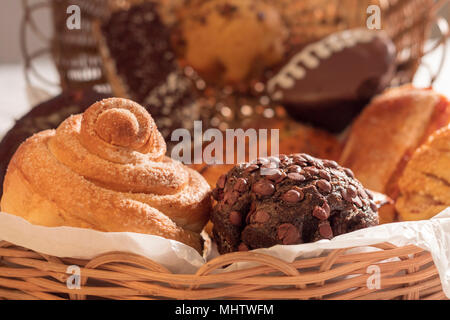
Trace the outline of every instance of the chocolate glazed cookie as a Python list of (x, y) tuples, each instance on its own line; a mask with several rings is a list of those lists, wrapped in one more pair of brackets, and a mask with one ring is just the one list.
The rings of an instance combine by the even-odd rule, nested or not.
[(334, 161), (317, 159), (305, 154), (295, 154), (290, 156), (282, 155), (276, 157), (262, 158), (252, 163), (237, 165), (225, 175), (221, 176), (213, 192), (213, 196), (217, 202), (212, 212), (213, 232), (220, 253), (251, 250), (281, 244), (287, 245), (312, 242), (322, 239), (330, 239), (338, 235), (378, 224), (377, 207), (373, 201), (373, 196), (355, 179), (351, 170), (341, 167)]

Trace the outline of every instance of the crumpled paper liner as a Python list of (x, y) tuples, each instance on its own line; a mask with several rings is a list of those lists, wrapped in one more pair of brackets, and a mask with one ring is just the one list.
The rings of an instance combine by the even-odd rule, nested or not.
[[(141, 255), (161, 264), (172, 272), (188, 274), (193, 273), (205, 263), (205, 259), (194, 249), (182, 243), (157, 236), (125, 232), (116, 232), (108, 233), (87, 229), (67, 227), (46, 227), (34, 225), (19, 217), (5, 213), (0, 213), (0, 239), (46, 254), (61, 257), (68, 257), (84, 259), (91, 259), (101, 254), (114, 251), (128, 252)], [(329, 250), (344, 248), (361, 247), (387, 242), (398, 246), (415, 245), (430, 252), (439, 273), (444, 293), (450, 299), (450, 207), (430, 220), (392, 223), (360, 230), (336, 237), (331, 240), (323, 240), (313, 243), (286, 246), (280, 245), (265, 249), (253, 250), (257, 252), (267, 254), (281, 259), (287, 262), (291, 262), (299, 258), (310, 258), (319, 256)], [(249, 263), (242, 262), (231, 265), (222, 271), (235, 270), (248, 267)], [(218, 253), (212, 249), (207, 259), (213, 258)]]

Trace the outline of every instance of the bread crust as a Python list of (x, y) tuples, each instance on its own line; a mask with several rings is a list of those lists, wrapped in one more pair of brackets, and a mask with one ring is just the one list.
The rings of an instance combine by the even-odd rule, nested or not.
[[(340, 159), (341, 164), (352, 169), (358, 179), (369, 189), (386, 194), (395, 200), (399, 195), (398, 181), (404, 174), (404, 170), (415, 150), (423, 144), (431, 133), (449, 122), (448, 111), (448, 102), (443, 96), (429, 89), (418, 89), (409, 85), (388, 90), (380, 96), (376, 97), (357, 119), (352, 127)], [(380, 211), (380, 218), (387, 223), (395, 220), (395, 210), (385, 210), (386, 217)]]
[(415, 220), (428, 219), (450, 206), (450, 127), (445, 127), (432, 135), (425, 144), (420, 147), (413, 155), (405, 169), (404, 173), (399, 181), (399, 185), (400, 195), (396, 204), (396, 208), (399, 214), (401, 220)]
[[(27, 140), (20, 146), (9, 165), (5, 181), (1, 207), (3, 211), (24, 217), (32, 223), (48, 226), (69, 226), (87, 228), (110, 232), (134, 232), (152, 234), (179, 241), (189, 245), (201, 252), (202, 242), (199, 234), (208, 220), (211, 203), (209, 186), (200, 174), (165, 156), (165, 144), (151, 118), (145, 116), (146, 112), (141, 106), (128, 100), (115, 98), (104, 100), (93, 105), (84, 114), (70, 117), (56, 130), (49, 130), (38, 133)], [(129, 134), (136, 139), (121, 138), (118, 143), (110, 143), (104, 140), (102, 130), (109, 132), (116, 130), (123, 135), (127, 130), (127, 120), (134, 121), (134, 117), (141, 123), (137, 132)], [(111, 121), (109, 129), (99, 126), (99, 116), (108, 111), (115, 113), (129, 109), (130, 114), (126, 113), (125, 124), (117, 121)], [(140, 118), (140, 113), (144, 114), (144, 118)]]
[(426, 132), (436, 106), (440, 100), (440, 96), (432, 91), (417, 89), (408, 86), (391, 90), (375, 98), (354, 123), (340, 159), (341, 164), (352, 169), (358, 179), (368, 188), (381, 193), (386, 193), (391, 178), (400, 163), (409, 150), (414, 150), (418, 147)]

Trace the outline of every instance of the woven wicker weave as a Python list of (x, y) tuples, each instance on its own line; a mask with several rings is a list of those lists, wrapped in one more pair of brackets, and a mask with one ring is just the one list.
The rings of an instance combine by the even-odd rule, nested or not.
[[(396, 247), (387, 243), (372, 246), (380, 250), (364, 253), (347, 253), (348, 249), (333, 250), (323, 257), (299, 260), (289, 263), (267, 255), (248, 252), (233, 253), (220, 256), (201, 267), (196, 274), (173, 274), (157, 263), (142, 257), (125, 253), (109, 253), (88, 261), (68, 258), (58, 258), (41, 254), (0, 241), (0, 298), (11, 299), (91, 299), (95, 298), (118, 299), (408, 299), (445, 299), (440, 280), (430, 254), (415, 246)], [(67, 272), (70, 265), (79, 266), (81, 271), (81, 289), (69, 289), (65, 282), (71, 274)], [(223, 267), (235, 262), (251, 262), (255, 265), (243, 270), (217, 273)], [(379, 289), (370, 289), (371, 275), (370, 266), (378, 266), (381, 278)]]

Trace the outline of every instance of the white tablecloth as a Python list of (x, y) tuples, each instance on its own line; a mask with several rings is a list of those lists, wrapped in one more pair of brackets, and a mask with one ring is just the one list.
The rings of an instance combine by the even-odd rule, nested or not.
[[(24, 114), (30, 107), (38, 102), (36, 97), (29, 99), (24, 74), (23, 66), (18, 64), (14, 65), (0, 64), (0, 136), (13, 125), (15, 119)], [(434, 86), (436, 90), (450, 97), (450, 44), (449, 42), (446, 61), (441, 74)], [(55, 68), (49, 60), (41, 60), (36, 63), (36, 69), (41, 70), (41, 73), (45, 75), (47, 79), (57, 82), (58, 77)], [(429, 65), (432, 70), (437, 70), (443, 50), (439, 50), (425, 57), (424, 64)], [(429, 73), (425, 67), (421, 67), (416, 75), (414, 83), (419, 86), (429, 86)], [(58, 94), (58, 89), (49, 87), (48, 89), (52, 95)]]

